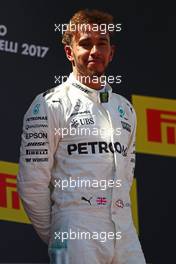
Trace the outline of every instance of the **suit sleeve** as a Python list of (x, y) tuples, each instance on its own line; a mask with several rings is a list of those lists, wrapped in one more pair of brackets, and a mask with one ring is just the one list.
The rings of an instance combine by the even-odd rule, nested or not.
[(19, 166), (19, 170), (17, 178), (17, 184), (18, 192), (23, 204), (25, 210), (37, 233), (44, 242), (48, 243), (50, 234), (50, 226), (51, 208), (50, 191), (49, 186), (51, 178), (51, 173), (54, 161), (54, 155), (58, 142), (55, 136), (55, 125), (56, 121), (54, 115), (54, 110), (52, 104), (47, 103), (43, 95), (39, 95), (32, 103), (24, 117), (23, 124), (23, 130), (21, 140)]
[(131, 187), (133, 180), (135, 167), (136, 159), (135, 148), (136, 150), (136, 132), (137, 122), (136, 115), (135, 111), (133, 107), (131, 107), (132, 111), (132, 124), (133, 124), (130, 138), (128, 148), (128, 152), (127, 157), (128, 155), (127, 164), (127, 168), (126, 173), (127, 171), (127, 176), (130, 187)]

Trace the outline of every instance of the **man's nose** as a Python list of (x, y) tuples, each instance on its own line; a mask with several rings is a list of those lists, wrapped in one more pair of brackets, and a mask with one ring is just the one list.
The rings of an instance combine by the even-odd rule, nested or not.
[(90, 53), (92, 54), (90, 55), (96, 55), (100, 53), (100, 50), (99, 50), (97, 45), (93, 45)]

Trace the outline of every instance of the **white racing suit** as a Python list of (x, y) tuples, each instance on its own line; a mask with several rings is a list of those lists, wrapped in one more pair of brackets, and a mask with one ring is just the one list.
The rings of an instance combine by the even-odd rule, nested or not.
[(136, 119), (135, 111), (130, 103), (120, 95), (112, 93), (112, 89), (107, 83), (102, 90), (97, 91), (82, 84), (71, 74), (67, 81), (59, 86), (37, 96), (24, 117), (22, 140), (20, 151), (19, 173), (17, 179), (18, 192), (23, 202), (24, 207), (35, 229), (43, 241), (49, 244), (50, 264), (146, 264), (142, 251), (133, 223), (131, 213), (131, 205), (129, 193), (133, 178), (135, 162), (135, 141)]

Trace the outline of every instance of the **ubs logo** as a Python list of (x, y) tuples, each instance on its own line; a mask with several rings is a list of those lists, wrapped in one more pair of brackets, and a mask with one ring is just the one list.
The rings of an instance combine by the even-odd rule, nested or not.
[(94, 125), (95, 123), (94, 119), (92, 118), (94, 117), (84, 117), (86, 118), (82, 118), (72, 119), (71, 122), (71, 127), (75, 127), (76, 129), (79, 125), (81, 126), (90, 125)]

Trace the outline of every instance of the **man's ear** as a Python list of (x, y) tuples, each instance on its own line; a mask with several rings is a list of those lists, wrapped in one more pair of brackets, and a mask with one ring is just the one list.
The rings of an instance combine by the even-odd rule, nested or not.
[(73, 58), (72, 47), (68, 45), (65, 45), (64, 48), (66, 54), (66, 58), (67, 57), (69, 61), (73, 62)]
[(113, 59), (116, 48), (116, 46), (115, 45), (111, 45), (111, 50), (110, 57), (110, 61), (112, 61), (112, 59)]

